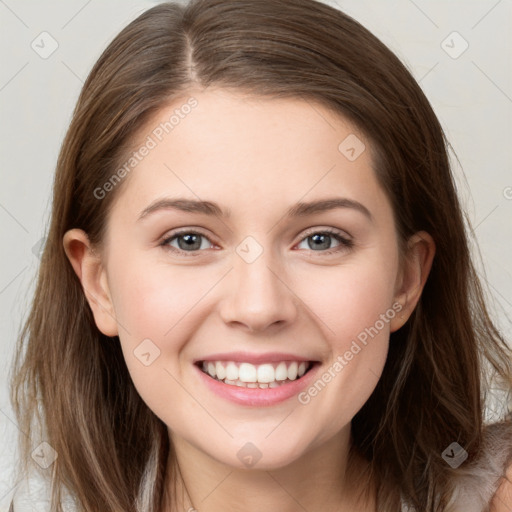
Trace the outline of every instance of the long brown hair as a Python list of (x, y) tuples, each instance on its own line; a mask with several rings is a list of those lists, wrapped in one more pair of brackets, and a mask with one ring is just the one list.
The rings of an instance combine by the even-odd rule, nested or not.
[(125, 183), (121, 182), (100, 201), (94, 191), (104, 185), (125, 160), (140, 129), (160, 109), (192, 87), (218, 87), (240, 90), (262, 97), (299, 98), (324, 105), (355, 124), (371, 140), (374, 170), (393, 207), (401, 248), (409, 236), (422, 229), (431, 234), (436, 244), (436, 255), (420, 301), (406, 325), (391, 335), (389, 353), (382, 377), (370, 399), (352, 420), (353, 448), (370, 462), (368, 477), (377, 482), (379, 511), (398, 510), (400, 493), (419, 510), (442, 510), (447, 475), (453, 473), (440, 454), (455, 440), (475, 459), (479, 452), (482, 435), (485, 388), (494, 373), (508, 389), (512, 386), (511, 351), (488, 315), (480, 282), (470, 256), (468, 236), (451, 172), (444, 133), (424, 93), (398, 58), (382, 43), (350, 16), (314, 0), (192, 0), (187, 6), (167, 2), (145, 12), (127, 26), (101, 55), (84, 85), (58, 159), (53, 192), (53, 210), (32, 307), (19, 338), (13, 369), (11, 398), (21, 430), (20, 476), (34, 466), (30, 454), (39, 441), (47, 441), (59, 456), (45, 472), (51, 472), (53, 510), (61, 511), (61, 488), (70, 489), (81, 511), (158, 512), (163, 500), (167, 458), (174, 456), (166, 427), (143, 402), (131, 381), (117, 337), (109, 338), (98, 331), (80, 283), (63, 251), (63, 234), (72, 227), (85, 230), (93, 244), (100, 245), (113, 201)]

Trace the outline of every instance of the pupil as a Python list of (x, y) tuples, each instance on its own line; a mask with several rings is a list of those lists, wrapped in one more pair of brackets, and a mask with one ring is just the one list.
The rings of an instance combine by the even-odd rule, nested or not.
[[(191, 248), (195, 249), (199, 249), (200, 245), (199, 236), (198, 236), (194, 234), (186, 234), (178, 238), (180, 249), (184, 249), (186, 250)], [(185, 244), (180, 243), (183, 240), (185, 240)], [(194, 247), (194, 243), (196, 244)]]
[(325, 238), (324, 239), (324, 243), (320, 242), (319, 244), (314, 244), (312, 247), (310, 243), (310, 248), (322, 248), (327, 249), (329, 248), (329, 244), (330, 236), (325, 234), (316, 234), (309, 237), (316, 240), (314, 241), (318, 241), (319, 237)]

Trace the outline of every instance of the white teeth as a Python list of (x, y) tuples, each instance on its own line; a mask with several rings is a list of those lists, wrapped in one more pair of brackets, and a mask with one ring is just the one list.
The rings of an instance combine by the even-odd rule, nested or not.
[(288, 381), (292, 381), (303, 376), (309, 365), (306, 361), (299, 362), (295, 361), (291, 362), (284, 361), (277, 363), (267, 363), (258, 365), (254, 365), (246, 362), (238, 363), (231, 361), (209, 361), (202, 364), (203, 371), (212, 377), (223, 381), (227, 384), (243, 387), (256, 388), (274, 388)]
[(216, 362), (215, 369), (216, 367), (216, 375), (219, 380), (222, 380), (226, 378), (226, 370), (223, 364), (219, 362)]
[(229, 362), (226, 368), (226, 379), (232, 380), (235, 381), (239, 378), (239, 373), (238, 369), (235, 364), (236, 363), (230, 362)]
[(297, 378), (297, 374), (298, 366), (297, 362), (292, 362), (288, 368), (288, 379), (293, 380), (294, 380)]
[[(243, 382), (249, 383), (253, 383), (257, 382), (257, 370), (255, 366), (251, 364), (247, 363), (241, 363), (238, 369), (238, 374), (239, 372), (238, 378)], [(221, 363), (216, 363), (219, 364)]]
[(281, 362), (277, 367), (275, 370), (275, 380), (280, 381), (286, 380), (288, 378), (288, 374), (287, 367), (285, 362)]
[(257, 367), (257, 379), (259, 383), (267, 383), (275, 381), (275, 372), (273, 366), (269, 364), (264, 364)]

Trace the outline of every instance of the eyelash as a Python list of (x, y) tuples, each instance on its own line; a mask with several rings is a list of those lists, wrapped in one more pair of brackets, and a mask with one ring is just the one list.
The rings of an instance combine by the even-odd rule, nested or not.
[[(340, 245), (332, 249), (321, 251), (311, 251), (314, 252), (319, 252), (324, 255), (329, 255), (344, 250), (349, 250), (354, 246), (354, 242), (351, 240), (342, 236), (341, 232), (328, 228), (320, 230), (313, 230), (306, 232), (304, 237), (300, 240), (299, 244), (306, 239), (316, 234), (325, 234), (330, 235), (338, 241)], [(181, 230), (165, 238), (160, 244), (164, 249), (180, 254), (184, 253), (185, 257), (194, 257), (199, 255), (203, 250), (185, 251), (168, 245), (171, 241), (180, 236), (186, 234), (190, 234), (202, 236), (212, 243), (207, 236), (200, 232), (192, 230)]]

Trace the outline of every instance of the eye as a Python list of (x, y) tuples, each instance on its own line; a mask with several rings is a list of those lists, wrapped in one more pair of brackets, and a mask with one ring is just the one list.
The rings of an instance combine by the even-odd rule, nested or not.
[[(184, 254), (187, 256), (195, 256), (198, 249), (204, 249), (209, 247), (205, 247), (201, 240), (210, 240), (203, 234), (195, 231), (187, 230), (182, 230), (164, 239), (160, 245), (176, 252), (187, 253), (191, 254)], [(176, 240), (179, 247), (172, 246), (172, 242)]]
[[(312, 252), (320, 252), (323, 254), (331, 254), (352, 248), (354, 244), (352, 240), (343, 236), (341, 232), (330, 229), (326, 229), (319, 231), (310, 231), (301, 242), (302, 243), (310, 239), (313, 241), (308, 243), (308, 247), (315, 250)], [(337, 241), (339, 245), (333, 248), (329, 247), (333, 239)], [(326, 251), (320, 249), (331, 249)]]
[[(204, 249), (208, 249), (208, 243), (202, 244), (203, 240), (208, 241), (210, 245), (214, 245), (207, 236), (199, 232), (191, 230), (183, 230), (172, 234), (164, 239), (159, 245), (174, 252), (180, 253), (186, 256), (197, 256)], [(323, 230), (310, 231), (301, 241), (301, 243), (311, 238), (313, 243), (308, 243), (309, 248), (326, 255), (352, 248), (354, 244), (352, 240), (343, 236), (341, 232), (327, 228)], [(333, 248), (329, 247), (333, 239), (337, 241), (339, 245)], [(177, 247), (171, 244), (177, 241)]]

